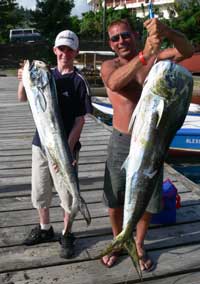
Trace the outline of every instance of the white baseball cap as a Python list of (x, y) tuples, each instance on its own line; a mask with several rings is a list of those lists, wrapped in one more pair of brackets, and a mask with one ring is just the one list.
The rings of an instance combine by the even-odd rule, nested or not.
[(73, 32), (69, 30), (65, 30), (61, 32), (56, 36), (55, 43), (54, 47), (65, 46), (67, 46), (74, 50), (77, 50), (79, 47), (79, 40), (76, 34)]

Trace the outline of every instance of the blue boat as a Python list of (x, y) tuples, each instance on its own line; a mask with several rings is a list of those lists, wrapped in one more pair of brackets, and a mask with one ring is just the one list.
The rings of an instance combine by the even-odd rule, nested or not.
[[(186, 156), (191, 155), (195, 156), (199, 155), (200, 157), (200, 105), (191, 103), (190, 106), (188, 114), (182, 126), (177, 132), (170, 146), (169, 151), (169, 155), (174, 156)], [(113, 113), (113, 109), (111, 103), (110, 103), (108, 98), (99, 98), (95, 98), (93, 102), (93, 106), (99, 111), (111, 117), (112, 117)]]
[(170, 146), (170, 149), (169, 154), (175, 156), (179, 156), (179, 155), (183, 156), (192, 155), (199, 155), (200, 157), (200, 112), (196, 113), (191, 113), (190, 110), (182, 126), (177, 132)]

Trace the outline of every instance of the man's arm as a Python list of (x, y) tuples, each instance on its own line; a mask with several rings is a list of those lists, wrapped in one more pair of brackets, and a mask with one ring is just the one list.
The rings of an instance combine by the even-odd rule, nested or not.
[[(186, 36), (178, 31), (172, 29), (160, 22), (158, 19), (154, 18), (155, 19), (149, 19), (144, 23), (144, 27), (147, 29), (149, 36), (153, 36), (154, 34), (159, 35), (160, 39), (167, 38), (174, 46), (174, 48), (169, 48), (162, 51), (158, 54), (158, 60), (169, 59), (173, 60), (177, 62), (184, 59), (192, 56), (194, 51), (193, 47), (192, 46)], [(153, 52), (157, 53), (157, 49)]]
[(85, 120), (84, 116), (78, 116), (80, 117), (76, 117), (74, 125), (70, 133), (68, 138), (68, 142), (71, 152), (72, 154), (74, 150), (75, 144), (79, 141), (82, 129), (85, 122)]
[(25, 91), (22, 81), (20, 81), (18, 86), (18, 90), (17, 95), (19, 103), (20, 102), (26, 102), (27, 100), (26, 92)]
[(17, 96), (19, 102), (26, 102), (27, 100), (27, 98), (24, 86), (23, 87), (22, 76), (23, 69), (19, 69), (18, 72), (18, 77), (19, 83), (18, 87)]
[[(76, 144), (79, 140), (83, 126), (85, 122), (85, 120), (84, 116), (80, 116), (76, 118), (75, 121), (74, 125), (69, 135), (68, 140), (68, 144), (72, 155), (73, 157), (74, 148)], [(57, 165), (57, 164), (53, 164), (53, 167), (56, 173), (57, 171), (58, 173), (59, 169)], [(76, 162), (75, 159), (72, 164), (75, 166)]]
[(101, 67), (101, 75), (105, 85), (109, 89), (114, 92), (119, 92), (125, 87), (132, 81), (135, 81), (140, 84), (144, 83), (141, 79), (140, 73), (145, 75), (141, 77), (146, 77), (146, 75), (149, 71), (153, 64), (156, 58), (156, 55), (151, 53), (151, 47), (149, 47), (149, 50), (148, 61), (146, 56), (147, 65), (145, 66), (140, 62), (139, 56), (136, 56), (126, 64), (122, 66), (118, 67), (116, 67), (116, 65), (113, 60), (104, 61)]

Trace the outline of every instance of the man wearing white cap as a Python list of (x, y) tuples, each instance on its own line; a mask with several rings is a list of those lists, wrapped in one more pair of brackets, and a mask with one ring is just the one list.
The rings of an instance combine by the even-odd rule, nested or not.
[[(57, 66), (51, 70), (55, 79), (60, 110), (64, 125), (64, 128), (68, 138), (68, 143), (75, 160), (76, 160), (81, 146), (79, 140), (84, 123), (84, 117), (86, 113), (92, 112), (91, 102), (88, 93), (88, 87), (83, 77), (74, 66), (74, 59), (77, 55), (79, 50), (79, 41), (77, 35), (73, 32), (69, 30), (64, 30), (57, 35), (53, 49), (53, 51), (57, 58)], [(41, 150), (41, 145), (39, 136), (37, 130), (36, 131), (32, 144), (32, 199), (33, 205), (38, 211), (40, 224), (32, 229), (30, 233), (23, 243), (26, 245), (31, 245), (51, 241), (54, 237), (54, 230), (50, 223), (49, 209), (52, 197), (53, 177), (56, 173), (57, 169), (55, 165), (52, 168), (48, 163), (47, 158)], [(69, 215), (71, 203), (71, 198), (66, 190), (62, 190), (62, 186), (57, 190), (61, 201), (61, 205), (64, 210), (64, 228), (60, 239), (61, 249), (60, 257), (69, 258), (74, 255), (74, 244), (75, 238), (69, 226)], [(18, 79), (20, 80), (18, 90), (18, 101), (27, 101), (25, 90), (22, 83), (22, 69), (18, 69)]]

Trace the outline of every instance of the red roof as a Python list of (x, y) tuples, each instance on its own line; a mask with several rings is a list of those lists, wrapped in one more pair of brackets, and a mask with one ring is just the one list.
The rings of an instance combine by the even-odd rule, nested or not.
[(195, 73), (200, 73), (200, 53), (195, 53), (193, 56), (180, 62), (179, 64), (183, 66), (189, 70), (190, 72)]

